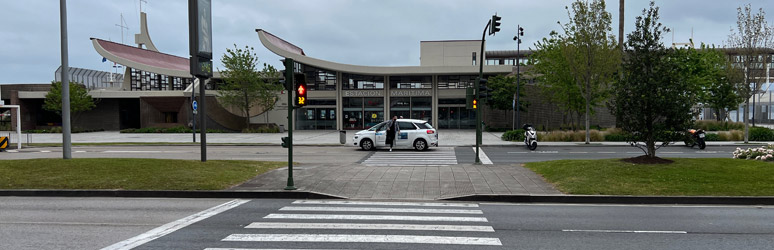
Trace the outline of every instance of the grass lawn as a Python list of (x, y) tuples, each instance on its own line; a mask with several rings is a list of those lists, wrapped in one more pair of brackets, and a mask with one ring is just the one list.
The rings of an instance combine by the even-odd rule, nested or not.
[(29, 160), (0, 160), (0, 189), (106, 189), (129, 190), (219, 190), (226, 189), (244, 182), (256, 176), (277, 168), (287, 166), (285, 162), (234, 161), (212, 160), (205, 162), (189, 160), (143, 159), (33, 159)]
[(561, 191), (568, 194), (603, 195), (643, 195), (666, 196), (774, 196), (774, 164), (766, 162), (725, 158), (707, 158), (701, 159), (669, 158), (675, 162), (670, 164), (637, 165), (620, 161), (616, 159), (594, 160), (563, 160), (528, 163), (524, 166), (541, 175), (549, 182), (553, 184)]

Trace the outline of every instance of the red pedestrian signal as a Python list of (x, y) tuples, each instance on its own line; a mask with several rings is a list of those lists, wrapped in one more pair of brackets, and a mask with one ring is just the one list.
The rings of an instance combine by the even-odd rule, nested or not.
[(305, 75), (303, 74), (298, 74), (293, 78), (295, 78), (296, 84), (296, 89), (295, 87), (296, 95), (294, 105), (295, 106), (299, 107), (304, 106), (307, 104), (307, 93), (308, 91), (307, 86), (305, 80)]

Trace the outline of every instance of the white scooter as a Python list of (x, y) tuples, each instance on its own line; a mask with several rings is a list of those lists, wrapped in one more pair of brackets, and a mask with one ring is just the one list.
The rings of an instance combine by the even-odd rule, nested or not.
[(533, 127), (533, 126), (529, 124), (525, 124), (523, 127), (524, 131), (525, 129), (524, 136), (524, 142), (530, 150), (535, 150), (537, 147), (537, 135), (536, 131)]

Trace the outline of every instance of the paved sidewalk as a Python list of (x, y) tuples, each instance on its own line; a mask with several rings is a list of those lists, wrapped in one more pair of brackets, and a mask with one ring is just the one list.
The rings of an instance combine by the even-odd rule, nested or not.
[[(143, 134), (123, 134), (116, 131), (107, 131), (105, 132), (79, 133), (72, 134), (71, 141), (75, 143), (193, 143), (193, 134), (171, 134), (165, 133)], [(232, 133), (207, 133), (207, 142), (214, 144), (222, 143), (239, 144), (258, 144), (281, 145), (281, 137), (287, 136), (287, 133), (256, 133), (252, 134)], [(304, 131), (293, 131), (294, 145), (310, 145), (341, 146), (340, 139), (340, 132), (327, 130), (323, 131)], [(470, 146), (475, 144), (475, 130), (439, 130), (439, 140), (440, 146)], [(27, 143), (62, 143), (62, 134), (22, 134), (22, 141), (23, 147)], [(505, 146), (509, 145), (522, 146), (522, 142), (513, 142), (500, 140), (503, 132), (483, 132), (482, 145), (487, 146)], [(593, 142), (587, 145), (582, 142), (549, 142), (539, 141), (539, 145), (544, 146), (629, 146), (624, 142)], [(18, 137), (14, 132), (0, 131), (0, 136), (10, 136), (10, 145), (15, 145)], [(735, 141), (717, 142), (707, 142), (708, 145), (732, 145), (745, 146), (742, 142)], [(346, 145), (350, 145), (353, 136), (356, 131), (346, 131)], [(746, 145), (766, 144), (774, 142), (752, 142)], [(196, 141), (201, 142), (198, 133)], [(677, 145), (683, 145), (679, 141)]]
[[(349, 198), (368, 199), (432, 199), (447, 198), (471, 195), (558, 195), (562, 194), (536, 174), (518, 165), (476, 165), (464, 164), (441, 167), (375, 167), (358, 164), (344, 165), (322, 165), (300, 164), (294, 166), (294, 183), (299, 191), (310, 191)], [(282, 168), (259, 176), (230, 190), (259, 191), (283, 190), (287, 184), (287, 168)]]

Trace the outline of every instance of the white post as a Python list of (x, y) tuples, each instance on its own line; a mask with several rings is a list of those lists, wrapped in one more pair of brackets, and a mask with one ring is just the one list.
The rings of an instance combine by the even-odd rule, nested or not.
[(17, 124), (16, 128), (17, 132), (17, 149), (21, 150), (21, 125), (20, 106), (18, 105), (16, 105), (17, 120)]

